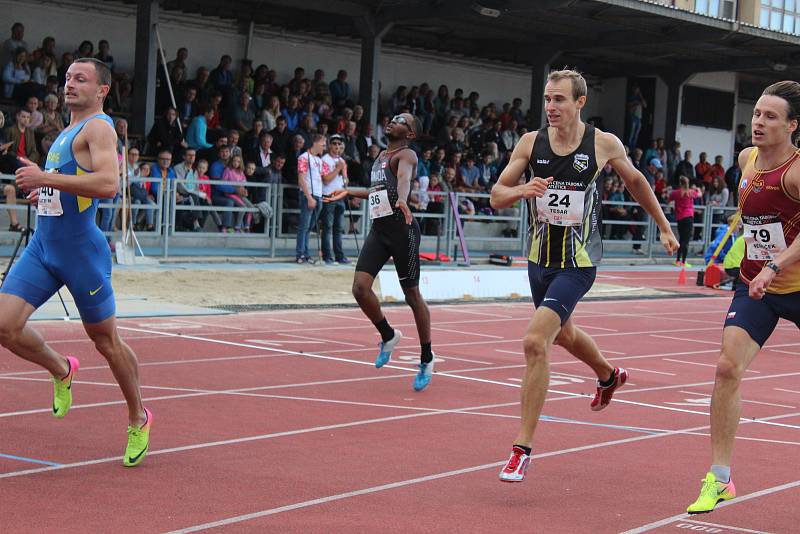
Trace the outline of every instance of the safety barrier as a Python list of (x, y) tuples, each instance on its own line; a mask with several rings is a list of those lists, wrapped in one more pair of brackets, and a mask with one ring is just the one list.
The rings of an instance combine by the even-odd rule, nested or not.
[[(160, 245), (164, 256), (168, 256), (170, 243), (191, 243), (193, 247), (201, 240), (204, 248), (224, 248), (238, 242), (267, 252), (273, 258), (280, 249), (293, 248), (300, 211), (298, 202), (301, 191), (294, 185), (257, 182), (234, 183), (216, 180), (163, 179), (150, 177), (132, 179), (131, 183), (156, 182), (160, 185), (150, 203), (131, 205), (139, 238)], [(488, 209), (490, 195), (486, 193), (459, 193), (453, 195), (461, 220), (465, 245), (471, 249), (526, 253), (529, 218), (527, 202), (521, 201), (499, 213)], [(659, 233), (654, 222), (636, 202), (603, 201), (604, 216), (602, 230), (607, 249), (616, 246), (636, 248), (649, 257), (660, 252)], [(451, 197), (447, 192), (427, 192), (428, 199), (427, 210), (412, 212), (422, 229), (422, 249), (429, 252), (436, 251), (447, 254), (458, 253), (459, 244)], [(696, 205), (691, 247), (704, 250), (712, 242), (717, 228), (727, 225), (727, 217), (737, 209), (733, 206)], [(371, 226), (366, 202), (350, 197), (345, 202), (343, 245), (346, 253), (353, 254)], [(241, 186), (247, 189), (249, 197), (264, 198), (266, 206), (228, 206), (215, 203), (216, 195), (209, 199), (199, 194), (199, 184)], [(98, 208), (98, 223), (110, 239), (119, 234), (121, 196), (111, 199), (101, 199)], [(221, 234), (220, 223), (229, 215), (234, 219), (248, 215), (259, 221), (256, 232), (244, 231)], [(0, 239), (10, 240), (14, 233), (3, 229), (8, 218), (6, 210), (16, 210), (20, 224), (25, 225), (27, 205), (0, 203)], [(151, 228), (136, 221), (146, 218), (146, 211), (153, 212)], [(624, 208), (625, 216), (611, 216), (611, 208)], [(13, 181), (13, 175), (0, 175), (0, 181), (7, 183)], [(179, 186), (192, 194), (178, 199)], [(668, 218), (672, 218), (670, 206), (661, 205)], [(255, 194), (257, 190), (264, 190), (264, 196)], [(678, 223), (670, 220), (675, 232)], [(35, 227), (35, 216), (31, 216), (31, 224)]]

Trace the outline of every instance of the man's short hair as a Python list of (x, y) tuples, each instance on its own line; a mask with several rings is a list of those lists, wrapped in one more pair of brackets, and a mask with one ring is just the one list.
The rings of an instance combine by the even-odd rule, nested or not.
[(263, 130), (259, 133), (259, 140), (261, 140), (267, 137), (269, 137), (271, 140), (273, 137), (268, 131), (264, 130)]
[(88, 63), (94, 65), (95, 70), (98, 80), (99, 85), (106, 85), (110, 86), (112, 82), (112, 75), (110, 70), (106, 64), (99, 60), (94, 58), (90, 58), (78, 58), (72, 63)]
[(325, 139), (325, 136), (321, 134), (314, 134), (311, 138), (311, 143), (309, 144), (313, 145), (320, 141)]
[(564, 79), (568, 79), (572, 82), (573, 95), (573, 99), (576, 100), (582, 96), (587, 96), (587, 86), (586, 81), (582, 75), (578, 71), (571, 69), (563, 69), (556, 71), (551, 71), (546, 80), (556, 82)]

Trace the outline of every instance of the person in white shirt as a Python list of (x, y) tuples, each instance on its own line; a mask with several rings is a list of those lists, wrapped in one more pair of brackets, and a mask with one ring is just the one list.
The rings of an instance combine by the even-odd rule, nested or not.
[(313, 264), (317, 261), (309, 256), (308, 241), (311, 228), (316, 225), (322, 205), (322, 189), (323, 185), (322, 174), (322, 161), (321, 157), (324, 152), (326, 144), (325, 137), (319, 134), (314, 134), (311, 139), (311, 145), (307, 152), (300, 155), (298, 159), (298, 184), (301, 190), (300, 201), (300, 219), (297, 230), (296, 249), (296, 262)]
[[(324, 202), (320, 216), (321, 228), (321, 244), (323, 259), (326, 265), (341, 264), (347, 264), (351, 262), (344, 256), (342, 241), (343, 218), (345, 209), (345, 200), (341, 199), (336, 201)], [(347, 168), (346, 162), (341, 155), (344, 149), (344, 138), (339, 134), (334, 134), (330, 139), (328, 153), (322, 157), (323, 166), (322, 177), (323, 182), (322, 191), (323, 198), (329, 197), (336, 191), (344, 188), (348, 185)], [(333, 235), (332, 240), (333, 247), (331, 251), (331, 231)]]

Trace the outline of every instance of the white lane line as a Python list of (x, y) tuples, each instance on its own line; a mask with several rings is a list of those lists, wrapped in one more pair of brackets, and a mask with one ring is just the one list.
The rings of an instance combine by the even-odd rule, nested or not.
[[(240, 395), (250, 392), (284, 389), (299, 388), (311, 386), (338, 384), (378, 380), (388, 380), (414, 376), (414, 373), (402, 373), (404, 374), (385, 375), (368, 377), (340, 379), (289, 384), (282, 384), (223, 390), (206, 390), (159, 386), (140, 386), (143, 390), (176, 391), (187, 391), (191, 393), (154, 397), (146, 397), (142, 400), (149, 402), (155, 401), (180, 399), (201, 396), (222, 395)], [(41, 413), (51, 413), (51, 408), (42, 408), (12, 412), (0, 413), (0, 418)], [(72, 405), (71, 409), (91, 408), (127, 404), (124, 400)], [(40, 379), (28, 378), (16, 380), (43, 381), (49, 381), (49, 379)], [(110, 386), (117, 386), (112, 383), (100, 383), (95, 385)], [(83, 383), (75, 380), (76, 384)]]
[[(753, 404), (770, 406), (775, 407), (796, 409), (798, 408), (795, 406), (771, 403), (744, 399), (741, 399), (741, 402), (746, 403)], [(713, 396), (705, 393), (694, 392), (688, 391), (679, 391), (682, 393), (709, 398)]]
[[(311, 337), (306, 334), (302, 335), (298, 335), (286, 333), (282, 333), (278, 332), (277, 335), (282, 336), (289, 337), (301, 340), (294, 343), (301, 343), (306, 340), (310, 340), (318, 342), (329, 343), (333, 343), (343, 345), (358, 347), (362, 347), (363, 345), (354, 343), (327, 339), (315, 337)], [(285, 342), (292, 343), (289, 341), (283, 341)]]
[(693, 342), (697, 343), (708, 344), (719, 346), (721, 342), (717, 341), (697, 340), (698, 339), (685, 338), (673, 336), (657, 335), (651, 335), (651, 337), (663, 339), (667, 339), (679, 341)]
[(446, 306), (441, 306), (438, 308), (443, 309), (451, 310), (460, 314), (478, 315), (479, 316), (491, 317), (497, 319), (515, 319), (513, 316), (494, 313), (484, 312), (478, 312), (471, 310), (465, 310), (463, 306), (456, 306), (448, 305)]
[(676, 373), (673, 373), (658, 371), (643, 369), (640, 368), (626, 367), (626, 369), (640, 372), (651, 373), (670, 376), (677, 376)]
[[(734, 499), (717, 504), (715, 509), (731, 506), (757, 498), (773, 494), (793, 488), (800, 487), (800, 480), (768, 488), (746, 495), (737, 497)], [(624, 532), (621, 534), (639, 534), (654, 530), (680, 520), (687, 520), (690, 516), (685, 513), (676, 515), (654, 522)]]
[[(358, 496), (376, 493), (427, 482), (485, 470), (502, 466), (507, 462), (501, 461), (438, 473), (416, 478), (361, 489), (300, 502), (288, 505), (231, 517), (212, 522), (187, 527), (173, 531), (167, 534), (190, 533), (233, 524), (300, 509)], [(682, 434), (708, 428), (708, 425), (621, 439), (532, 455), (534, 459), (540, 459), (618, 445)], [(41, 467), (40, 471), (46, 471), (51, 469)], [(726, 503), (734, 503), (738, 501), (734, 500)]]
[(248, 330), (242, 327), (232, 326), (220, 324), (211, 324), (200, 321), (194, 320), (174, 318), (171, 321), (181, 323), (185, 323), (189, 325), (198, 325), (216, 328), (221, 328), (233, 330), (241, 331)]
[[(467, 407), (459, 409), (430, 411), (353, 421), (342, 423), (313, 427), (245, 437), (194, 444), (148, 452), (148, 456), (152, 456), (244, 443), (330, 430), (355, 427), (359, 426), (437, 415), (484, 409), (503, 406), (505, 404), (492, 404), (486, 405)], [(120, 457), (116, 456), (45, 467), (2, 473), (0, 473), (0, 479), (13, 478), (57, 470), (76, 468), (119, 461)]]
[(773, 388), (774, 390), (784, 392), (791, 393), (800, 394), (800, 391), (794, 390), (785, 389), (781, 388)]
[[(699, 362), (695, 362), (668, 358), (663, 358), (664, 361), (668, 361), (678, 363), (693, 365), (709, 367), (715, 368), (718, 366), (715, 364), (708, 364)], [(756, 374), (761, 374), (760, 371), (751, 370), (750, 368), (745, 371)]]
[[(488, 362), (457, 357), (444, 355), (437, 352), (435, 355), (437, 359), (449, 360), (462, 361), (469, 363), (474, 363), (486, 365), (492, 365), (496, 362)], [(419, 356), (419, 351), (407, 350), (400, 350), (405, 354), (410, 355)]]
[[(474, 332), (468, 332), (446, 328), (432, 326), (430, 330), (435, 330), (444, 332), (461, 334), (466, 335), (471, 335), (499, 340), (503, 340), (507, 339), (503, 336), (500, 336), (485, 334)], [(516, 339), (513, 340), (516, 341)]]
[(771, 534), (764, 531), (759, 531), (738, 527), (713, 523), (694, 520), (684, 520), (683, 523), (689, 523), (699, 525), (715, 527), (733, 531), (738, 532), (750, 533), (757, 534)]

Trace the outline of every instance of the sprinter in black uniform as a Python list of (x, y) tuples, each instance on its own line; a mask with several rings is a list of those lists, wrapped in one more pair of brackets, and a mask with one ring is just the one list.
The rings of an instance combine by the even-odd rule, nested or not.
[(417, 137), (421, 129), (418, 121), (412, 114), (404, 113), (393, 118), (385, 130), (389, 143), (387, 149), (380, 153), (371, 170), (371, 181), (369, 189), (348, 189), (336, 191), (328, 201), (344, 198), (347, 194), (368, 200), (369, 214), (372, 224), (357, 262), (352, 291), (359, 305), (365, 314), (375, 325), (382, 337), (375, 365), (379, 368), (389, 362), (392, 352), (402, 337), (402, 333), (390, 326), (382, 312), (378, 299), (372, 289), (374, 280), (389, 258), (393, 258), (398, 277), (407, 303), (413, 311), (421, 346), (419, 370), (414, 381), (414, 389), (420, 391), (428, 385), (432, 376), (434, 361), (431, 345), (429, 310), (419, 290), (420, 268), (419, 255), (420, 229), (407, 204), (417, 167), (417, 155), (409, 147), (410, 142)]
[[(597, 266), (602, 256), (600, 200), (596, 185), (599, 170), (609, 163), (624, 181), (628, 189), (659, 226), (661, 242), (670, 254), (678, 248), (678, 244), (646, 178), (630, 163), (620, 139), (581, 122), (580, 111), (586, 102), (586, 82), (579, 73), (569, 70), (550, 72), (545, 89), (545, 106), (549, 127), (523, 135), (492, 192), (491, 203), (495, 209), (507, 207), (520, 200), (528, 200), (531, 217), (530, 250), (528, 269), (535, 311), (523, 341), (526, 363), (521, 399), (521, 425), (508, 462), (499, 475), (504, 482), (521, 482), (529, 465), (533, 436), (543, 405), (549, 382), (548, 354), (552, 343), (558, 344), (593, 369), (598, 378), (596, 394), (590, 405), (591, 410), (600, 411), (608, 405), (615, 390), (627, 381), (627, 371), (612, 366), (603, 356), (590, 336), (575, 326), (570, 316), (577, 303), (593, 284)], [(524, 171), (530, 171), (530, 180), (518, 186)]]

